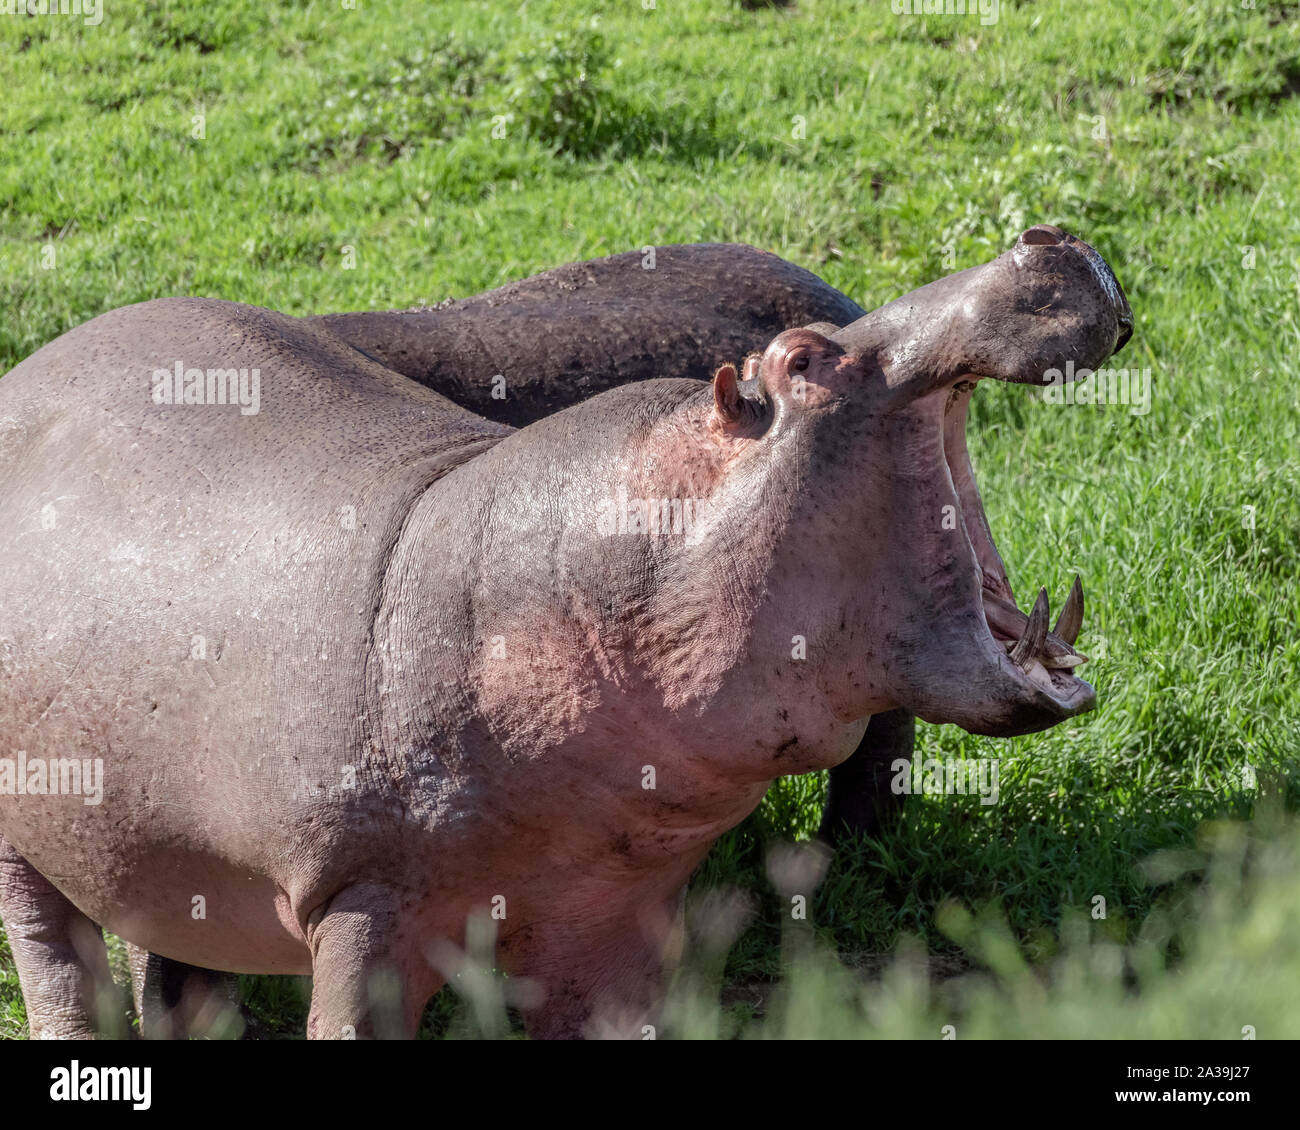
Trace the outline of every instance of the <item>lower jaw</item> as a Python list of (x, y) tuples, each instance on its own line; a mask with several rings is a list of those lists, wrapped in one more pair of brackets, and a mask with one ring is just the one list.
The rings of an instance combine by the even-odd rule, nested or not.
[(957, 712), (941, 709), (931, 712), (921, 706), (913, 709), (922, 720), (936, 724), (954, 724), (970, 733), (994, 737), (1010, 737), (1033, 733), (1048, 729), (1067, 719), (1092, 708), (1096, 695), (1091, 694), (1076, 707), (1065, 709), (1056, 704), (1039, 706), (1020, 704), (997, 706), (991, 704), (986, 710), (976, 706), (973, 710)]
[(1042, 731), (1095, 706), (1095, 692), (1089, 684), (1067, 672), (1043, 673), (1051, 689), (1037, 686), (1030, 675), (1015, 665), (984, 625), (974, 625), (972, 616), (966, 618), (966, 631), (950, 632), (904, 668), (924, 677), (911, 679), (898, 696), (897, 705), (930, 723), (955, 725), (975, 734), (1003, 737)]

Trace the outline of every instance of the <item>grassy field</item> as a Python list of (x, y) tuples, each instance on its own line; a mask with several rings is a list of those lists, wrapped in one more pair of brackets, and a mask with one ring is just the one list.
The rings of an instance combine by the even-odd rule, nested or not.
[[(1094, 243), (1114, 267), (1136, 312), (1135, 336), (1118, 363), (1151, 369), (1151, 406), (1047, 406), (1022, 388), (981, 387), (969, 437), (995, 534), (1021, 593), (1045, 584), (1056, 602), (1079, 571), (1090, 600), (1082, 638), (1099, 709), (1047, 733), (1004, 742), (922, 725), (922, 755), (1001, 758), (1001, 799), (910, 797), (898, 825), (832, 861), (805, 923), (792, 924), (764, 865), (769, 848), (816, 828), (824, 779), (781, 781), (755, 816), (719, 843), (692, 887), (711, 964), (683, 971), (669, 1016), (679, 1033), (937, 1035), (945, 1022), (964, 1035), (1215, 1036), (1299, 1036), (1300, 920), (1297, 863), (1300, 568), (1300, 3), (1002, 2), (996, 18), (894, 15), (888, 1), (809, 0), (755, 11), (732, 1), (430, 5), (417, 2), (177, 4), (104, 0), (103, 19), (0, 16), (0, 373), (57, 335), (105, 310), (163, 294), (239, 299), (296, 314), (401, 306), (465, 295), (562, 263), (655, 243), (737, 240), (770, 249), (813, 270), (867, 307), (1004, 251), (1025, 226), (1050, 221)], [(244, 986), (265, 1033), (301, 1032), (304, 1009), (295, 983), (263, 978)], [(0, 1036), (25, 1033), (14, 967), (0, 935)], [(473, 1031), (478, 1021), (447, 992), (431, 1009), (428, 1033)], [(738, 931), (718, 905), (729, 891), (748, 901), (749, 917)]]

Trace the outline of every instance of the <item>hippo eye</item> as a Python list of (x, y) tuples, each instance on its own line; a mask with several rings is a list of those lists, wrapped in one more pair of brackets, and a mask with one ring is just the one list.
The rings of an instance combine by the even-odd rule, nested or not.
[(799, 354), (792, 362), (791, 367), (794, 371), (801, 372), (807, 370), (809, 363), (809, 358), (807, 354)]

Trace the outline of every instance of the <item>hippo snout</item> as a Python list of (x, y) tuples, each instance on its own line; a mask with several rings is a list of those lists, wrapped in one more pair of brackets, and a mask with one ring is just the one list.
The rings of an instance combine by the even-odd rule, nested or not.
[(1039, 224), (1025, 230), (1018, 239), (1016, 250), (1021, 253), (1021, 262), (1033, 261), (1026, 249), (1045, 247), (1059, 247), (1064, 253), (1078, 256), (1086, 265), (1103, 294), (1108, 298), (1116, 324), (1116, 337), (1111, 353), (1117, 352), (1132, 338), (1133, 320), (1131, 308), (1121, 286), (1107, 262), (1091, 245), (1053, 225)]

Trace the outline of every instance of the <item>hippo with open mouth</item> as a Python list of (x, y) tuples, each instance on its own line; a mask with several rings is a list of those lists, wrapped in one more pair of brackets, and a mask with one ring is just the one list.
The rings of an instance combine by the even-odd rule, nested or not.
[[(620, 386), (516, 430), (468, 412), (309, 321), (215, 300), (166, 299), (110, 312), (49, 344), (0, 381), (0, 509), (14, 535), (0, 553), (0, 733), (0, 904), (36, 1034), (86, 1035), (103, 960), (95, 923), (150, 951), (206, 968), (313, 975), (309, 1036), (411, 1035), (472, 915), (496, 921), (498, 964), (535, 985), (525, 1016), (535, 1036), (642, 1031), (654, 1018), (664, 965), (677, 945), (681, 891), (713, 841), (751, 812), (774, 777), (839, 765), (856, 749), (872, 714), (898, 709), (986, 734), (1028, 733), (1091, 707), (1093, 690), (1077, 676), (1078, 589), (1049, 633), (1045, 594), (1020, 613), (986, 523), (964, 445), (965, 408), (979, 379), (1039, 384), (1050, 369), (1094, 367), (1129, 338), (1133, 319), (1116, 280), (1097, 252), (1055, 228), (1038, 226), (995, 261), (938, 281), (851, 323), (782, 331), (742, 373), (724, 363), (710, 383), (676, 377)], [(212, 372), (258, 374), (257, 408), (210, 397)], [(66, 788), (74, 767), (99, 784), (97, 797)]]

